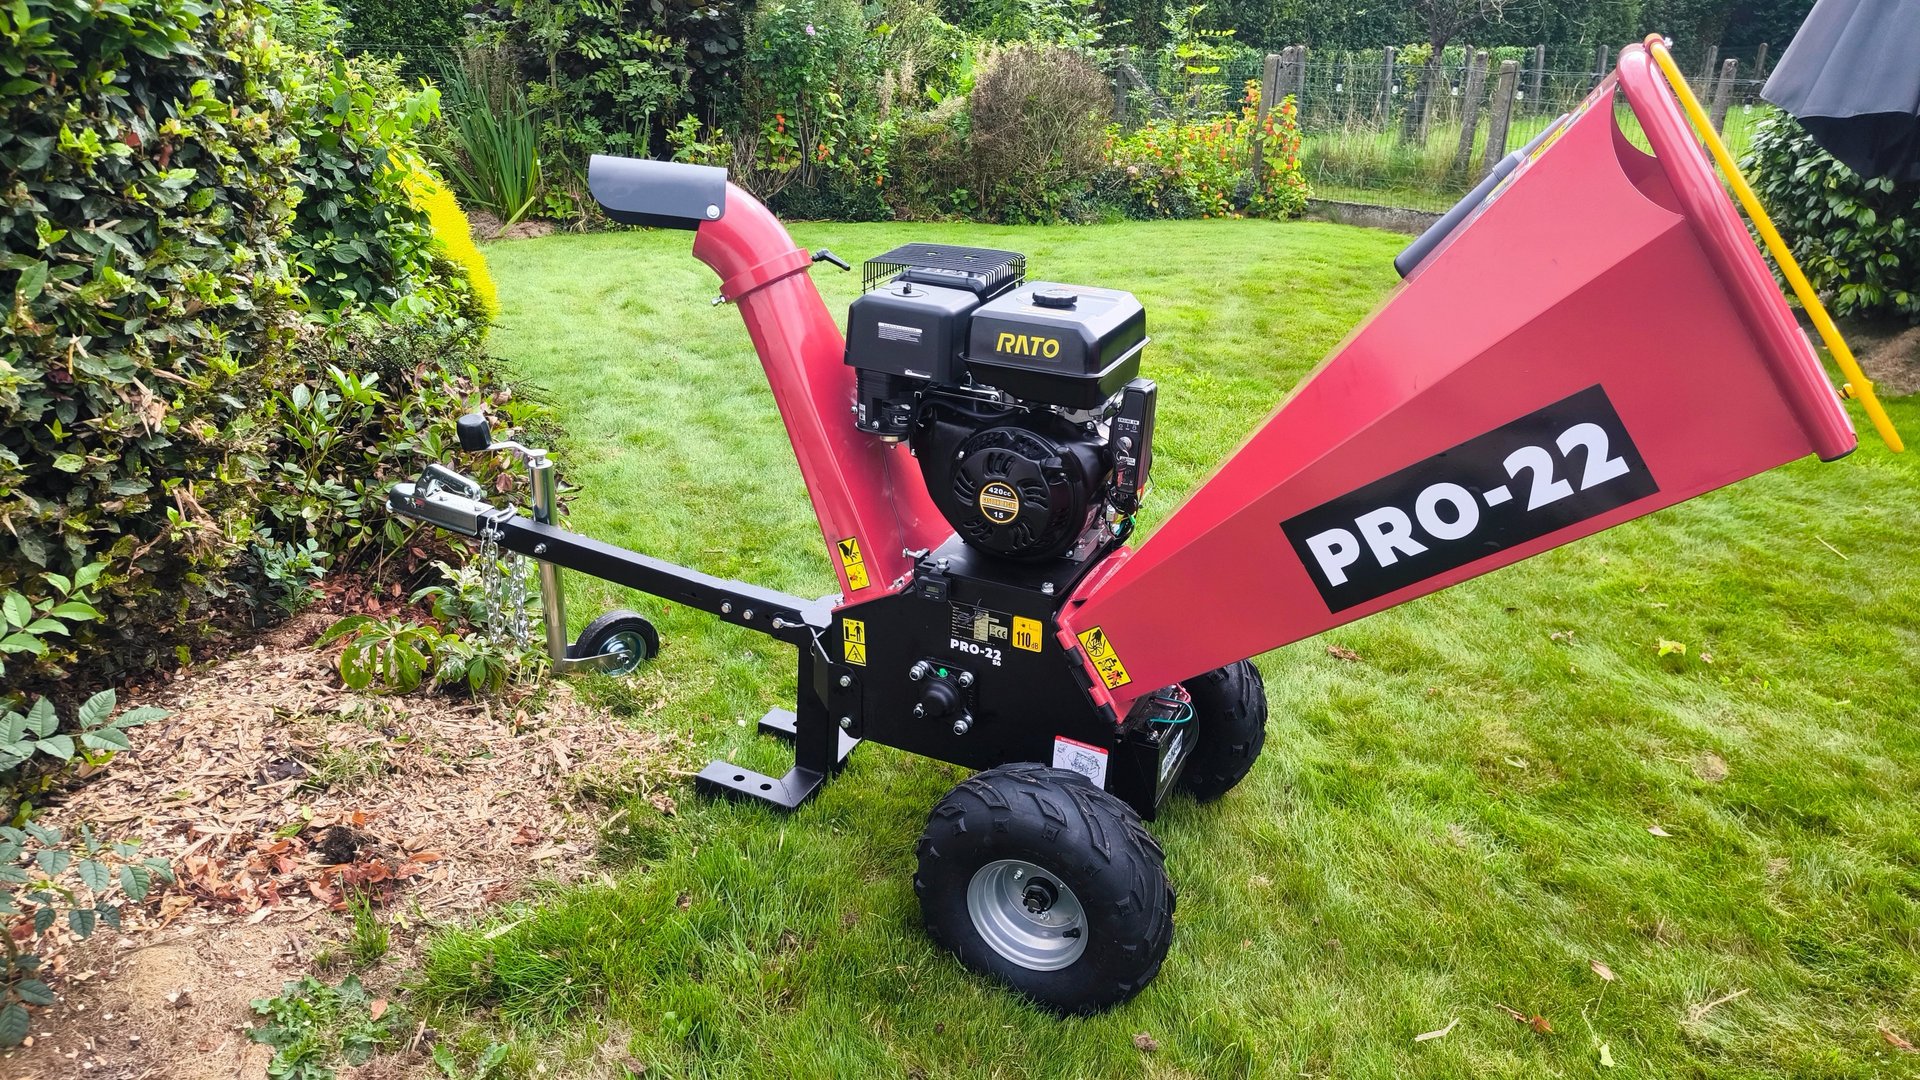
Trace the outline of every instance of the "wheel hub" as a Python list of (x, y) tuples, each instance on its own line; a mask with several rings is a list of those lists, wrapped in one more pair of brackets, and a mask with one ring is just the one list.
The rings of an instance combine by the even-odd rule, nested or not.
[(1086, 916), (1080, 901), (1052, 871), (1024, 860), (1008, 859), (988, 863), (975, 872), (967, 887), (967, 907), (975, 929), (990, 948), (1004, 958), (1030, 970), (1047, 971), (1063, 969), (1077, 961), (1086, 949)]

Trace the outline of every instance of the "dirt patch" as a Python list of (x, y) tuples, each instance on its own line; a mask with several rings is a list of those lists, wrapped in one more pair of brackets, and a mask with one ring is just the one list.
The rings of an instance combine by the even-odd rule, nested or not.
[(1920, 392), (1920, 327), (1901, 322), (1848, 320), (1841, 325), (1843, 334), (1865, 373), (1875, 384), (1876, 393), (1882, 397), (1897, 397)]
[(109, 837), (139, 840), (142, 855), (168, 859), (179, 880), (126, 913), (126, 932), (77, 943), (54, 936), (43, 949), (60, 1003), (34, 1014), (34, 1045), (0, 1056), (0, 1076), (261, 1077), (267, 1056), (245, 1037), (250, 1000), (270, 996), (311, 966), (314, 952), (346, 936), (341, 911), (354, 894), (391, 906), (402, 899), (413, 927), (463, 917), (518, 895), (530, 880), (571, 880), (590, 870), (596, 821), (570, 806), (569, 792), (640, 789), (670, 813), (668, 785), (685, 773), (682, 749), (671, 737), (636, 730), (581, 705), (565, 683), (550, 684), (535, 699), (472, 701), (427, 694), (389, 699), (340, 690), (329, 656), (306, 647), (332, 618), (317, 614), (284, 626), (237, 657), (183, 676), (129, 704), (160, 704), (173, 714), (140, 730), (129, 753), (46, 809), (38, 820), (72, 830), (85, 822)]
[(558, 228), (554, 222), (544, 220), (524, 219), (511, 226), (503, 227), (500, 218), (484, 210), (467, 210), (473, 238), (478, 241), (524, 239), (553, 234)]

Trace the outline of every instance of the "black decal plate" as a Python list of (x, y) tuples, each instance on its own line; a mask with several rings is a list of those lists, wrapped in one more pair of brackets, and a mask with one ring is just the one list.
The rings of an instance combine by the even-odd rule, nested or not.
[(1282, 529), (1331, 611), (1341, 611), (1656, 493), (1659, 487), (1601, 386), (1593, 386), (1284, 521)]

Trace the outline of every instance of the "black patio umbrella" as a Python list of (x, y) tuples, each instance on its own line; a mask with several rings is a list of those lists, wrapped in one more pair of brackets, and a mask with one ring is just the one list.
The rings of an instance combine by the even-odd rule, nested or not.
[(1920, 0), (1818, 0), (1762, 90), (1762, 97), (1793, 115), (1820, 145), (1862, 177), (1890, 176), (1897, 182), (1920, 181)]

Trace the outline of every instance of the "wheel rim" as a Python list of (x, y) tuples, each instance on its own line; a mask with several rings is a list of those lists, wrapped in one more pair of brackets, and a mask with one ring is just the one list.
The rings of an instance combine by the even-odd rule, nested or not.
[(616, 633), (608, 638), (603, 651), (620, 657), (603, 671), (611, 675), (623, 675), (633, 672), (646, 657), (646, 643), (638, 631), (628, 630)]
[(1072, 965), (1084, 953), (1087, 941), (1085, 910), (1071, 890), (1051, 870), (1023, 860), (1007, 859), (988, 863), (977, 871), (968, 884), (967, 905), (975, 929), (990, 948), (1004, 958), (1030, 970), (1053, 971)]

